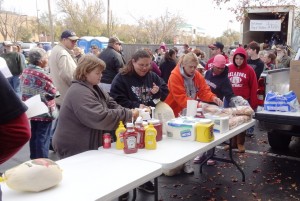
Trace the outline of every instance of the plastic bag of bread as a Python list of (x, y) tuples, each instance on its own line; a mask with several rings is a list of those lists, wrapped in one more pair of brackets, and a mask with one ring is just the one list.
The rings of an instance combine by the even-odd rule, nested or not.
[(202, 103), (202, 108), (203, 114), (210, 113), (208, 114), (215, 115), (220, 114), (222, 111), (223, 110), (216, 105), (206, 103)]
[(229, 103), (229, 107), (245, 106), (250, 106), (249, 102), (246, 100), (241, 96), (235, 96), (231, 98)]
[(252, 118), (252, 117), (245, 115), (241, 115), (239, 116), (233, 116), (230, 118), (229, 119), (229, 130), (230, 130), (244, 123), (249, 122)]
[(243, 115), (252, 116), (254, 113), (253, 109), (249, 106), (239, 106), (231, 108), (226, 108), (222, 110), (222, 112), (227, 114), (230, 115), (234, 116), (239, 115)]
[(58, 184), (62, 179), (62, 171), (58, 165), (53, 161), (49, 159), (43, 158), (39, 158), (41, 159), (36, 159), (25, 162), (17, 166), (6, 171), (2, 176), (2, 180), (6, 183), (9, 188), (19, 191), (39, 192), (52, 187)]

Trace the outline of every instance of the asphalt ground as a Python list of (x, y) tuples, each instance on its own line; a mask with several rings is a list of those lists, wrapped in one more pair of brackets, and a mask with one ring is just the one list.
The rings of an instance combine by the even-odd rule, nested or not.
[[(182, 173), (178, 175), (170, 177), (162, 175), (158, 178), (159, 192), (159, 200), (163, 201), (184, 200), (195, 201), (208, 200), (212, 201), (219, 200), (235, 200), (242, 201), (246, 200), (253, 201), (277, 201), (288, 200), (286, 201), (300, 200), (300, 142), (299, 138), (293, 138), (289, 150), (279, 152), (271, 149), (268, 143), (266, 131), (259, 129), (256, 125), (253, 137), (246, 137), (246, 153), (241, 154), (234, 150), (233, 153), (234, 160), (238, 163), (245, 173), (246, 181), (242, 183), (242, 175), (233, 164), (228, 163), (218, 162), (213, 166), (204, 165), (202, 174), (199, 173), (199, 164), (194, 164), (195, 174), (188, 174)], [(27, 144), (21, 151), (8, 161), (0, 166), (0, 173), (23, 162), (29, 160), (29, 149)], [(154, 200), (153, 194), (145, 193), (137, 190), (137, 201), (147, 201)], [(216, 149), (216, 157), (228, 158), (228, 151), (223, 151), (223, 145), (219, 145)], [(50, 158), (57, 161), (57, 158), (53, 152), (50, 152)], [(130, 192), (130, 199), (132, 196), (132, 192)]]

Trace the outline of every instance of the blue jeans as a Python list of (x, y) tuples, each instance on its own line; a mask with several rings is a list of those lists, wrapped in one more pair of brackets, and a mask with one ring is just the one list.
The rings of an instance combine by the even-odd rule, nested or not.
[(15, 92), (18, 96), (19, 97), (21, 98), (21, 93), (20, 80), (19, 75), (13, 75), (12, 77), (8, 78), (7, 77), (8, 81), (14, 90)]
[(31, 137), (29, 145), (30, 147), (30, 157), (31, 159), (42, 158), (48, 158), (49, 149), (50, 141), (51, 129), (52, 121), (32, 121), (31, 119)]

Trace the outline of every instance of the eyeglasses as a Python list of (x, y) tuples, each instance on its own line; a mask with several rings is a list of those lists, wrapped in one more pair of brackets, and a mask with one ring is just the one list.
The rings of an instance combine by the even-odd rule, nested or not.
[(78, 40), (73, 40), (69, 39), (72, 43), (76, 43), (77, 41)]
[(115, 44), (120, 46), (121, 44), (122, 43), (117, 43)]

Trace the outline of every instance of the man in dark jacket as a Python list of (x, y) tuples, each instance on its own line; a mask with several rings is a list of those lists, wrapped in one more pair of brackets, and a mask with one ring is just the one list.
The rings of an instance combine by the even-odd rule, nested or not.
[(120, 68), (124, 67), (124, 63), (123, 61), (121, 53), (120, 55), (121, 49), (121, 41), (116, 37), (111, 37), (113, 38), (109, 38), (109, 40), (108, 45), (106, 49), (100, 53), (99, 58), (103, 60), (106, 64), (106, 69), (103, 71), (101, 80), (100, 85), (104, 91), (108, 92), (109, 94), (110, 90), (112, 81), (114, 78), (118, 73)]
[(7, 65), (11, 72), (13, 76), (7, 79), (17, 95), (20, 97), (21, 97), (20, 78), (19, 78), (22, 73), (24, 68), (25, 68), (24, 64), (22, 61), (21, 54), (18, 53), (13, 51), (12, 47), (13, 45), (13, 43), (9, 41), (5, 41), (3, 44), (5, 51), (1, 56), (3, 58), (4, 58), (7, 64)]
[(260, 59), (258, 54), (260, 49), (260, 48), (259, 44), (253, 41), (254, 42), (249, 43), (247, 47), (248, 47), (247, 52), (249, 56), (249, 58), (247, 60), (248, 65), (250, 65), (254, 70), (255, 71), (257, 80), (261, 77), (260, 76), (264, 69), (264, 62)]

